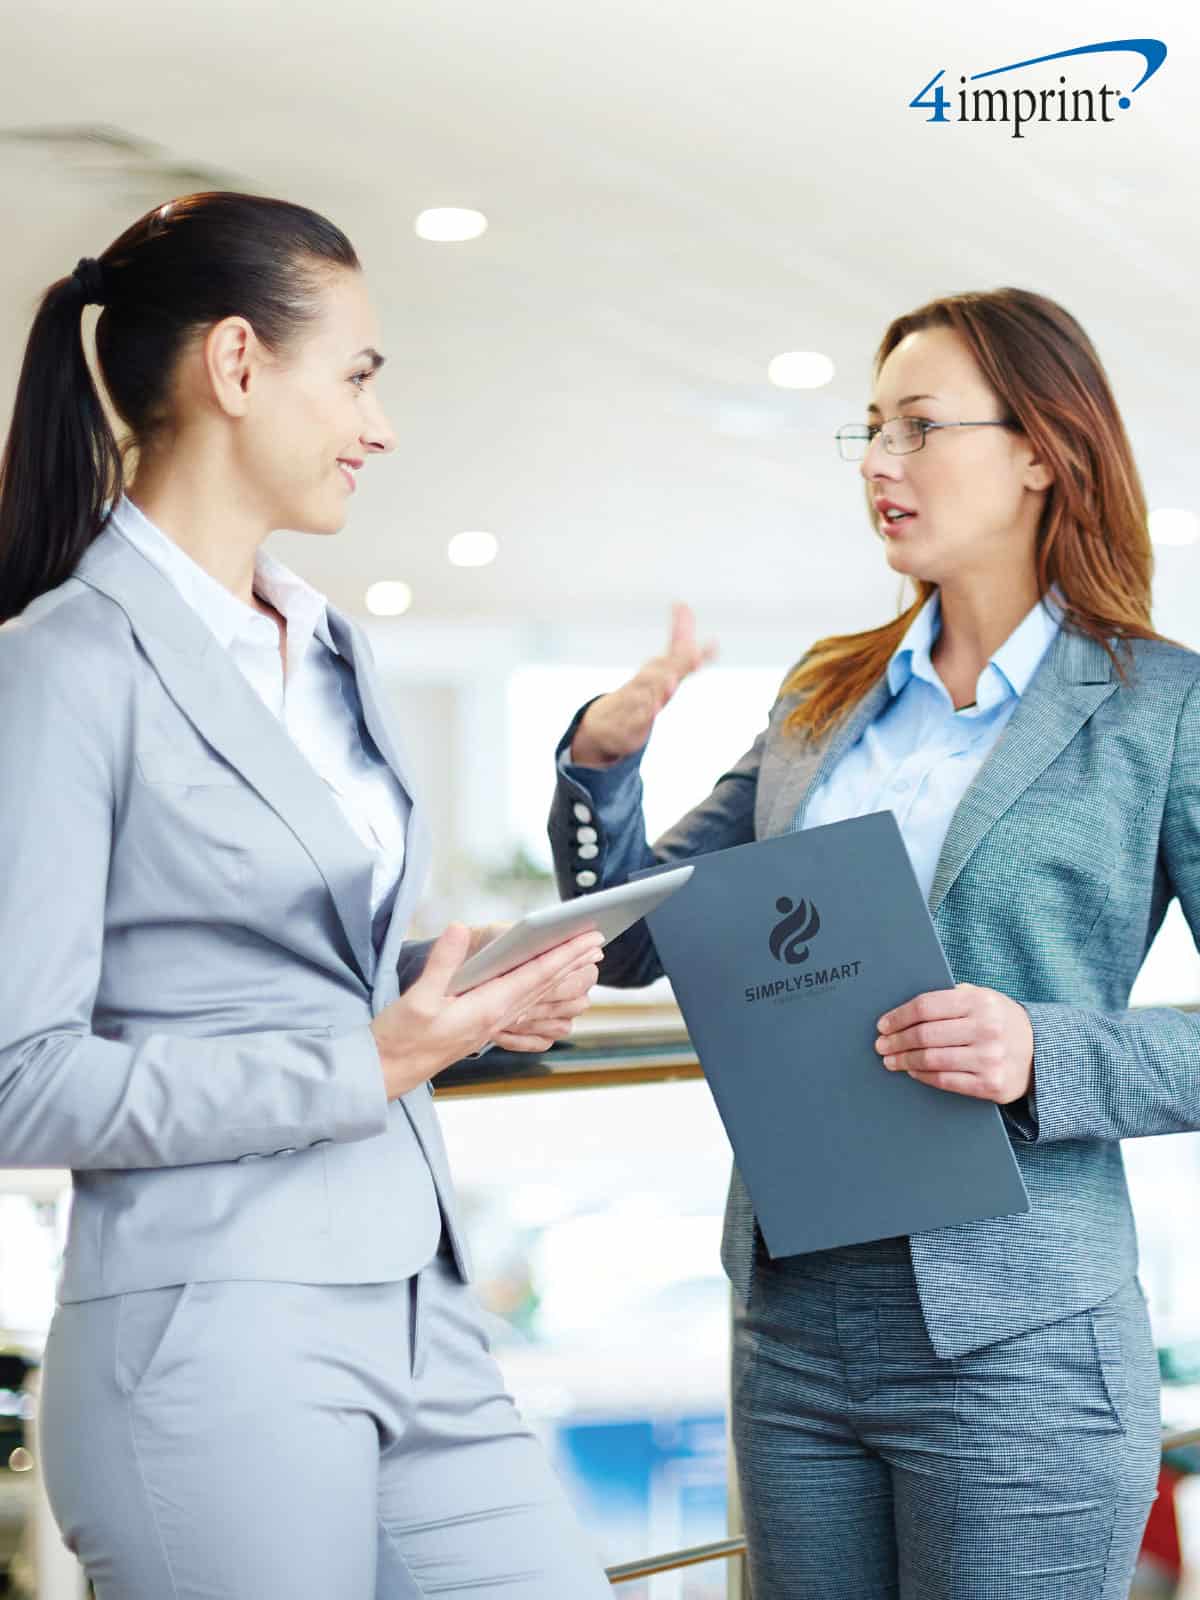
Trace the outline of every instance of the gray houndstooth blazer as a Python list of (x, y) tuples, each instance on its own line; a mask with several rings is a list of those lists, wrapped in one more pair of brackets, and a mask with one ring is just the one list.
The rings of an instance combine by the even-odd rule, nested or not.
[[(1119, 1140), (1200, 1128), (1200, 1018), (1172, 1009), (1127, 1010), (1130, 989), (1172, 897), (1178, 896), (1194, 935), (1200, 935), (1200, 655), (1168, 643), (1136, 643), (1130, 682), (1121, 684), (1104, 649), (1080, 635), (1063, 631), (1049, 649), (1008, 725), (953, 816), (928, 902), (956, 980), (995, 988), (1026, 1005), (1035, 1036), (1035, 1093), (1004, 1114), (1033, 1206), (1028, 1214), (976, 1222), (912, 1236), (911, 1255), (925, 1318), (938, 1355), (954, 1356), (1094, 1306), (1118, 1289), (1136, 1270), (1136, 1241)], [(783, 722), (796, 700), (781, 696), (762, 735), (705, 799), (651, 847), (645, 838), (638, 754), (604, 771), (573, 766), (567, 757), (582, 708), (561, 743), (550, 831), (561, 895), (619, 883), (637, 869), (788, 832), (811, 791), (887, 703), (882, 679), (830, 737), (816, 742), (784, 733)], [(756, 1228), (749, 1198), (735, 1167), (727, 1203), (722, 1258), (737, 1292), (748, 1295)], [(602, 981), (622, 987), (648, 984), (662, 971), (644, 922), (608, 946)]]
[[(79, 1300), (201, 1279), (268, 1279), (328, 1283), (400, 1280), (418, 1271), (436, 1252), (444, 1220), (464, 1271), (445, 1150), (426, 1086), (389, 1103), (369, 1022), (421, 968), (428, 948), (402, 939), (426, 873), (430, 847), (419, 799), (411, 812), (404, 869), (387, 932), (373, 944), (370, 907), (371, 856), (345, 820), (334, 797), (207, 628), (160, 571), (109, 527), (88, 549), (69, 578), (0, 629), (0, 818), (5, 880), (0, 903), (0, 1165), (73, 1168), (73, 1207), (59, 1298)], [(330, 606), (329, 625), (341, 659), (348, 708), (359, 706), (372, 739), (411, 796), (412, 787), (362, 633)]]

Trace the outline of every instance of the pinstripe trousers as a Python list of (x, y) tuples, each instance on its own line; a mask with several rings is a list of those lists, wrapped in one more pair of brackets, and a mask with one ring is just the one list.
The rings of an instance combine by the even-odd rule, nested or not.
[(733, 1428), (755, 1600), (1125, 1600), (1157, 1479), (1160, 1431), (1157, 1364), (1143, 1297), (1135, 1279), (1093, 1309), (949, 1360), (936, 1356), (925, 1329), (905, 1239), (770, 1261), (758, 1240), (751, 1295), (736, 1317), (733, 1352)]

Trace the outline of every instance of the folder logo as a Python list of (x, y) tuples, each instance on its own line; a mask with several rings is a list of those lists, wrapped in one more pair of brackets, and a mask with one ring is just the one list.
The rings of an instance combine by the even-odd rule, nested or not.
[(771, 954), (776, 960), (795, 965), (805, 963), (809, 957), (809, 944), (819, 931), (821, 924), (816, 906), (802, 899), (797, 906), (787, 896), (777, 899), (776, 908), (783, 916), (770, 935), (769, 943)]

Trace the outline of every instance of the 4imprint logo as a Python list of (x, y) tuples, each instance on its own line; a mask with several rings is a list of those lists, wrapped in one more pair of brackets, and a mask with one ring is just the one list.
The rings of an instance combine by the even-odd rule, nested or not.
[[(1118, 112), (1130, 109), (1133, 95), (1164, 65), (1168, 46), (1159, 39), (1131, 38), (1084, 45), (958, 77), (959, 89), (947, 92), (945, 67), (939, 70), (909, 103), (910, 108), (929, 112), (928, 123), (998, 123), (1011, 128), (1013, 139), (1024, 138), (1023, 129), (1031, 124), (1114, 122)], [(1129, 54), (1141, 58), (1142, 72), (1129, 90), (1104, 82), (1097, 86), (1072, 86), (1065, 71), (1056, 73), (1034, 70), (1074, 58)], [(1021, 80), (996, 87), (972, 87), (982, 80), (1020, 73), (1029, 75)], [(1121, 62), (1121, 82), (1127, 82), (1136, 63)]]
[(810, 953), (807, 946), (820, 930), (820, 918), (816, 907), (803, 899), (796, 906), (788, 897), (780, 897), (776, 903), (776, 908), (784, 916), (771, 933), (769, 943), (771, 954), (776, 960), (795, 965), (807, 962)]

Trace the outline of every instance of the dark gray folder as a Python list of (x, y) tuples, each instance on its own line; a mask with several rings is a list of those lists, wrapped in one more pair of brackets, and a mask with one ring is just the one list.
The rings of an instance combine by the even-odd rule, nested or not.
[(970, 1220), (1030, 1210), (1029, 1201), (997, 1106), (934, 1088), (885, 1069), (874, 1047), (880, 1015), (923, 992), (953, 988), (954, 982), (892, 812), (882, 812), (693, 858), (693, 879), (646, 919), (726, 1128), (770, 1255), (779, 1256), (943, 1227)]

